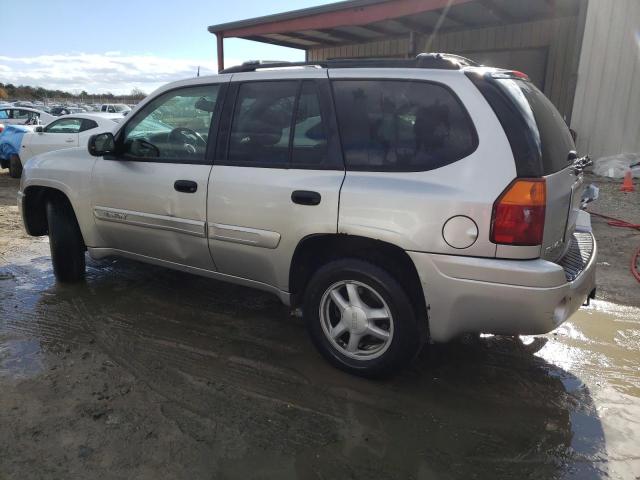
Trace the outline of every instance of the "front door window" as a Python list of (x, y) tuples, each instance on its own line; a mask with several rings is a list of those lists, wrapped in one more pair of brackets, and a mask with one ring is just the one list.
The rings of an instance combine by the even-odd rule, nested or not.
[(55, 121), (47, 126), (44, 130), (47, 133), (59, 133), (74, 134), (79, 133), (82, 124), (82, 120), (73, 118), (66, 118)]
[(125, 126), (122, 146), (124, 155), (132, 159), (154, 159), (187, 163), (206, 163), (205, 155), (209, 139), (209, 131), (219, 91), (219, 85), (205, 85), (207, 86), (189, 87), (167, 92), (148, 104)]

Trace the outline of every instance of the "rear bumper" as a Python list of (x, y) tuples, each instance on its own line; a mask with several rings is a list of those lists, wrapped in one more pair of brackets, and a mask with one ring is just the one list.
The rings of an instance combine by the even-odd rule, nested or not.
[(580, 273), (573, 276), (573, 280), (568, 281), (569, 274), (561, 265), (540, 259), (532, 260), (507, 260), (465, 257), (409, 252), (419, 273), (429, 311), (429, 324), (431, 340), (442, 343), (464, 333), (487, 333), (509, 335), (546, 333), (556, 328), (579, 309), (596, 285), (596, 268), (597, 246), (591, 233), (584, 234), (592, 239), (592, 249)]

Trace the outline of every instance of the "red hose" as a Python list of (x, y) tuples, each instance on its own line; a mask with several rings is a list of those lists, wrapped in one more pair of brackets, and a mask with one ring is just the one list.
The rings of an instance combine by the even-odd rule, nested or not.
[[(588, 212), (591, 214), (608, 220), (607, 224), (613, 227), (628, 228), (635, 229), (640, 231), (640, 224), (634, 224), (613, 217), (598, 213), (592, 212)], [(640, 272), (638, 268), (638, 262), (640, 259), (640, 246), (636, 252), (632, 255), (630, 269), (632, 274), (637, 281), (640, 282)]]
[(631, 269), (632, 274), (636, 279), (639, 283), (640, 281), (640, 273), (638, 270), (638, 263), (640, 259), (640, 249), (639, 247), (635, 254), (632, 258)]

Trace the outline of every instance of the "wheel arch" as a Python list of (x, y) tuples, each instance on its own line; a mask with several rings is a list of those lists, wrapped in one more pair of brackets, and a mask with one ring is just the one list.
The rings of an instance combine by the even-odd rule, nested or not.
[(32, 236), (43, 236), (48, 234), (48, 229), (46, 207), (48, 201), (55, 200), (66, 202), (71, 206), (77, 221), (77, 215), (67, 194), (59, 188), (41, 185), (31, 185), (24, 188), (23, 195), (22, 216), (27, 233)]
[(427, 319), (427, 306), (424, 293), (415, 264), (405, 250), (398, 246), (387, 242), (366, 237), (342, 234), (318, 234), (305, 237), (298, 243), (292, 258), (289, 275), (289, 290), (291, 294), (291, 305), (295, 308), (301, 304), (307, 286), (311, 278), (317, 269), (328, 262), (342, 258), (355, 258), (372, 263), (386, 270), (403, 286), (414, 303), (417, 313)]

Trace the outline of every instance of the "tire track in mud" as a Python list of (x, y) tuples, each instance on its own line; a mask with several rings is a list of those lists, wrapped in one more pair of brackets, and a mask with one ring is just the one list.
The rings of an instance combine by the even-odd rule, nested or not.
[[(370, 437), (385, 437), (381, 420), (371, 421), (382, 416), (397, 416), (397, 399), (383, 399), (384, 395), (358, 394), (347, 385), (368, 382), (344, 376), (347, 381), (341, 388), (328, 388), (321, 381), (314, 385), (313, 374), (336, 375), (314, 352), (299, 321), (286, 317), (280, 308), (262, 315), (252, 315), (251, 311), (241, 315), (210, 312), (198, 305), (198, 316), (181, 315), (179, 320), (164, 314), (168, 306), (156, 298), (154, 308), (128, 316), (113, 312), (127, 310), (123, 305), (74, 302), (83, 318), (91, 318), (91, 324), (85, 327), (94, 330), (99, 343), (111, 357), (174, 403), (197, 415), (213, 420), (229, 417), (242, 431), (250, 432), (260, 447), (272, 447), (286, 438), (287, 451), (313, 448), (341, 442), (352, 428), (345, 426), (363, 422), (358, 417), (367, 419), (357, 429), (369, 432)], [(254, 332), (271, 331), (269, 340)], [(304, 347), (291, 347), (292, 342), (302, 340)], [(378, 425), (376, 435), (371, 434), (371, 425)], [(135, 297), (144, 303), (145, 291)], [(290, 364), (307, 366), (303, 369), (290, 367)], [(273, 435), (280, 430), (287, 435)]]
[[(400, 391), (386, 393), (377, 388), (367, 388), (370, 382), (363, 382), (362, 389), (354, 388), (360, 381), (351, 377), (346, 385), (315, 387), (307, 376), (289, 368), (283, 368), (278, 362), (298, 362), (300, 357), (263, 346), (252, 344), (250, 336), (207, 336), (201, 331), (198, 337), (189, 336), (187, 344), (176, 337), (176, 332), (166, 332), (155, 328), (167, 319), (156, 315), (154, 324), (139, 317), (128, 319), (119, 314), (97, 319), (92, 326), (100, 342), (111, 356), (166, 397), (194, 414), (211, 419), (232, 418), (239, 424), (242, 431), (252, 431), (257, 438), (264, 431), (270, 432), (262, 442), (272, 442), (273, 431), (292, 423), (290, 409), (297, 409), (303, 420), (294, 423), (299, 430), (287, 429), (287, 439), (299, 448), (325, 445), (353, 435), (350, 430), (359, 428), (365, 436), (388, 439), (381, 443), (382, 447), (389, 445), (401, 430), (416, 422), (433, 436), (445, 441), (450, 440), (442, 419), (448, 416), (445, 412), (431, 416), (417, 413), (425, 408), (423, 391), (417, 388), (418, 398), (410, 398), (411, 388), (405, 395)], [(248, 425), (238, 420), (238, 409), (245, 411), (253, 419)], [(479, 428), (469, 430), (469, 437), (476, 440), (487, 435)], [(318, 426), (309, 425), (309, 416), (317, 418), (326, 435), (318, 435)], [(217, 316), (210, 322), (224, 325), (231, 319)], [(236, 352), (244, 350), (238, 343), (252, 348), (247, 356), (239, 356)], [(205, 343), (207, 348), (193, 345), (193, 337)], [(493, 439), (503, 448), (508, 447), (508, 441)], [(256, 361), (254, 357), (271, 357), (271, 362)], [(463, 416), (473, 424), (473, 414)], [(86, 305), (75, 304), (79, 310), (86, 310)], [(267, 319), (280, 328), (277, 319)], [(397, 414), (406, 409), (411, 415)], [(255, 409), (256, 400), (264, 404)], [(397, 424), (394, 428), (388, 429), (390, 422)], [(133, 327), (134, 322), (145, 327)], [(489, 443), (483, 438), (483, 444), (488, 447)], [(265, 411), (272, 412), (265, 419)], [(353, 421), (353, 417), (367, 420)], [(313, 363), (314, 359), (302, 359)], [(170, 325), (179, 325), (171, 320)], [(135, 336), (128, 335), (134, 330)]]
[[(168, 414), (177, 415), (175, 405), (207, 421), (215, 423), (227, 442), (236, 443), (236, 449), (242, 449), (249, 431), (256, 447), (273, 447), (274, 439), (280, 437), (282, 451), (296, 450), (335, 441), (335, 425), (327, 426), (337, 420), (314, 409), (300, 408), (285, 401), (279, 400), (276, 394), (283, 386), (282, 379), (287, 377), (284, 370), (274, 370), (270, 376), (260, 372), (244, 373), (233, 366), (223, 354), (215, 352), (215, 348), (203, 349), (180, 342), (170, 336), (138, 331), (135, 336), (129, 337), (131, 327), (123, 319), (102, 317), (92, 324), (98, 344), (117, 362), (171, 402), (174, 406), (164, 409)], [(286, 380), (286, 388), (301, 380)], [(81, 312), (86, 308), (76, 302), (76, 306)], [(276, 435), (279, 430), (283, 436)]]
[[(17, 337), (38, 338), (43, 349), (64, 345), (71, 343), (76, 344), (87, 341), (90, 337), (84, 330), (78, 321), (70, 304), (63, 302), (58, 302), (58, 294), (65, 289), (54, 286), (47, 288), (54, 283), (52, 272), (42, 265), (46, 257), (39, 257), (26, 264), (5, 264), (0, 267), (0, 275), (8, 275), (2, 282), (3, 297), (0, 302), (0, 328), (6, 333)], [(6, 282), (12, 283), (12, 287), (7, 287)], [(56, 306), (52, 310), (49, 306)]]

